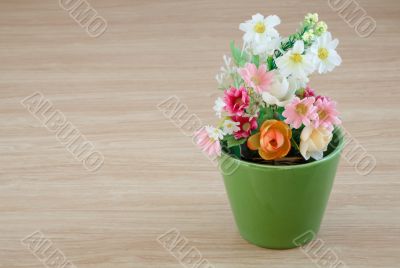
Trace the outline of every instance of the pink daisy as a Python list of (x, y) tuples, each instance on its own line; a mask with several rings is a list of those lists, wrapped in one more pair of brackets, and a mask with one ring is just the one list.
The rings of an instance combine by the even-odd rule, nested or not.
[(323, 99), (321, 100), (325, 99), (330, 100), (330, 98), (326, 96), (318, 95), (317, 97), (316, 95), (316, 100)]
[(338, 125), (341, 124), (341, 120), (338, 117), (338, 112), (336, 109), (336, 102), (330, 100), (329, 98), (325, 97), (321, 97), (316, 100), (315, 105), (316, 109), (317, 107), (318, 120), (315, 121), (315, 127), (323, 126), (323, 127), (328, 129), (329, 130), (333, 130), (334, 125)]
[(250, 100), (250, 98), (245, 88), (243, 87), (239, 89), (237, 89), (233, 87), (229, 88), (231, 89), (225, 91), (224, 99), (225, 105), (225, 110), (231, 115), (236, 115), (240, 116), (244, 114), (245, 109), (249, 106)]
[(221, 154), (221, 148), (219, 140), (219, 137), (222, 137), (222, 134), (219, 132), (220, 130), (216, 128), (209, 126), (207, 126), (200, 129), (196, 132), (195, 131), (194, 137), (196, 144), (205, 152), (211, 157), (216, 155), (220, 156)]
[(317, 109), (314, 105), (315, 99), (314, 97), (307, 97), (301, 100), (297, 97), (295, 97), (292, 102), (286, 105), (283, 113), (281, 114), (286, 118), (285, 121), (286, 123), (292, 125), (290, 126), (296, 129), (303, 124), (306, 126), (310, 125), (311, 120), (315, 120), (318, 118)]
[(271, 72), (267, 72), (267, 68), (265, 64), (260, 65), (258, 69), (257, 69), (256, 65), (251, 63), (247, 63), (244, 68), (239, 69), (238, 71), (241, 76), (247, 85), (255, 90), (256, 92), (261, 93), (264, 91), (267, 91), (272, 82), (273, 75)]
[(233, 116), (232, 119), (235, 122), (239, 122), (239, 128), (241, 129), (234, 133), (234, 138), (237, 139), (246, 138), (250, 136), (252, 130), (257, 129), (257, 122), (256, 118), (244, 117), (237, 116)]

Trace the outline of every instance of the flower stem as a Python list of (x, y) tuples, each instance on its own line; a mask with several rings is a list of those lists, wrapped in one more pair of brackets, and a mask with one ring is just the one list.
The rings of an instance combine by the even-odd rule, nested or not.
[(291, 141), (294, 146), (296, 150), (300, 152), (300, 149), (298, 145), (294, 139), (292, 135), (291, 140)]

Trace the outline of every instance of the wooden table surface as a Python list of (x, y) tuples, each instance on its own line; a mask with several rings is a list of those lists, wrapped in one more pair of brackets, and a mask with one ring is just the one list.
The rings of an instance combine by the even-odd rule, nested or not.
[[(214, 77), (222, 63), (222, 55), (228, 52), (229, 40), (240, 41), (242, 35), (237, 26), (256, 12), (279, 15), (283, 22), (277, 29), (284, 35), (292, 33), (307, 12), (318, 12), (336, 38), (340, 39), (339, 51), (344, 64), (328, 75), (312, 77), (312, 87), (338, 101), (345, 129), (365, 151), (376, 159), (376, 167), (367, 175), (360, 174), (352, 161), (342, 158), (333, 190), (318, 237), (349, 267), (400, 267), (400, 156), (399, 90), (400, 78), (400, 2), (396, 0), (356, 0), (376, 22), (376, 30), (368, 37), (362, 38), (329, 5), (329, 0), (311, 1), (290, 0), (270, 1), (236, 1), (88, 0), (89, 5), (108, 23), (106, 31), (96, 39), (92, 37), (59, 5), (59, 1), (1, 0), (0, 6), (0, 267), (46, 267), (43, 261), (49, 256), (37, 256), (20, 240), (35, 232), (61, 252), (65, 258), (79, 268), (100, 267), (186, 267), (157, 241), (157, 237), (174, 227), (214, 267), (327, 267), (316, 257), (310, 257), (301, 249), (279, 251), (259, 248), (244, 241), (238, 234), (219, 172), (193, 144), (190, 136), (186, 135), (156, 107), (169, 96), (177, 96), (190, 114), (196, 115), (204, 124), (216, 122), (211, 106), (219, 93)], [(89, 170), (66, 149), (53, 133), (20, 102), (36, 92), (51, 102), (104, 157), (104, 164), (95, 172)]]

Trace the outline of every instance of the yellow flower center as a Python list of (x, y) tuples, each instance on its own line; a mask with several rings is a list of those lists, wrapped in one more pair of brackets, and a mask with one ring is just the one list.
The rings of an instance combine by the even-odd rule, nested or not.
[(327, 114), (324, 110), (322, 110), (318, 112), (319, 119), (321, 120), (325, 120), (326, 119), (328, 115)]
[(260, 33), (260, 34), (265, 32), (265, 26), (263, 22), (259, 22), (255, 24), (254, 29), (255, 32)]
[(239, 98), (237, 98), (234, 103), (236, 105), (241, 105), (242, 104), (242, 100)]
[(325, 60), (329, 55), (329, 53), (327, 49), (325, 48), (319, 48), (318, 52), (318, 56), (321, 60)]
[(304, 114), (305, 116), (308, 110), (307, 106), (302, 103), (299, 103), (296, 107), (296, 112), (299, 114), (304, 116)]
[(302, 55), (298, 53), (293, 53), (290, 58), (291, 58), (292, 61), (296, 63), (301, 63), (303, 59)]
[(247, 122), (243, 124), (242, 128), (244, 131), (248, 131), (250, 128), (250, 123)]
[(256, 85), (260, 85), (261, 82), (259, 77), (257, 76), (253, 76), (255, 77), (251, 77), (253, 78), (251, 79), (254, 84)]

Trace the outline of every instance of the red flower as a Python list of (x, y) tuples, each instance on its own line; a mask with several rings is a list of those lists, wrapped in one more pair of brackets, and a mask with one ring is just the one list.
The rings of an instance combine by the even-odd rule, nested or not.
[(224, 101), (226, 105), (225, 106), (225, 110), (232, 116), (242, 116), (244, 113), (245, 109), (249, 106), (250, 100), (250, 98), (245, 88), (243, 87), (239, 89), (237, 89), (233, 87), (229, 88), (231, 89), (225, 91)]
[(303, 96), (303, 98), (315, 96), (315, 92), (311, 87), (307, 86), (304, 91)]
[(257, 129), (257, 127), (258, 127), (256, 118), (245, 117), (237, 116), (233, 116), (232, 119), (233, 121), (238, 122), (241, 124), (239, 126), (240, 130), (234, 133), (235, 140), (236, 139), (246, 138), (250, 136), (252, 130)]

